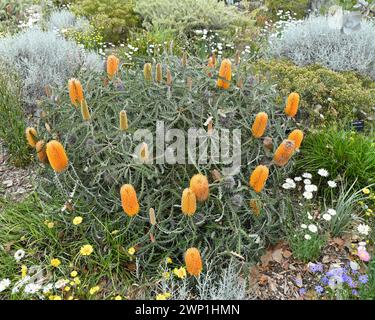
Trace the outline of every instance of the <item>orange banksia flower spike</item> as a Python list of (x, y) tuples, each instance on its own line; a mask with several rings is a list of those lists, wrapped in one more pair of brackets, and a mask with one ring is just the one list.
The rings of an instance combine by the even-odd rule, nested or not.
[(37, 139), (37, 133), (36, 129), (32, 127), (27, 127), (25, 131), (26, 137), (27, 140), (29, 145), (34, 148), (35, 147), (38, 140)]
[(284, 110), (284, 111), (288, 116), (293, 117), (297, 114), (299, 105), (300, 97), (298, 93), (294, 92), (293, 92), (288, 96), (286, 106)]
[(207, 177), (202, 174), (196, 174), (191, 178), (190, 183), (190, 189), (195, 193), (196, 197), (196, 199), (200, 202), (206, 201), (209, 195), (209, 186)]
[(202, 271), (203, 267), (203, 265), (200, 253), (198, 249), (194, 247), (190, 247), (192, 248), (187, 249), (185, 253), (185, 262), (187, 271), (190, 275), (198, 277)]
[(128, 130), (128, 121), (127, 114), (125, 110), (121, 110), (123, 111), (120, 111), (119, 115), (120, 121), (120, 129), (121, 131), (125, 131)]
[(187, 65), (187, 54), (184, 50), (181, 62), (183, 67), (186, 67)]
[(172, 75), (169, 69), (170, 68), (167, 68), (166, 75), (166, 83), (168, 86), (172, 86)]
[(89, 121), (91, 118), (90, 112), (87, 104), (86, 100), (84, 99), (81, 104), (81, 111), (82, 117), (84, 121)]
[(134, 188), (131, 184), (125, 184), (121, 187), (120, 192), (122, 207), (124, 211), (129, 217), (133, 217), (138, 214), (140, 209), (135, 189)]
[(288, 139), (293, 141), (295, 145), (295, 150), (299, 150), (304, 137), (304, 135), (303, 131), (299, 130), (300, 129), (295, 129), (289, 134)]
[(159, 84), (162, 80), (162, 66), (159, 62), (156, 66), (156, 80)]
[(295, 148), (295, 145), (294, 141), (290, 140), (284, 140), (279, 146), (275, 152), (273, 160), (276, 165), (280, 167), (282, 167), (286, 165), (292, 156), (294, 152)]
[(50, 164), (54, 171), (58, 173), (62, 172), (67, 168), (69, 161), (67, 155), (63, 146), (61, 143), (55, 140), (51, 140), (51, 141), (47, 143), (46, 150), (47, 157)]
[(266, 129), (268, 120), (268, 116), (267, 113), (263, 112), (261, 112), (257, 114), (253, 124), (252, 127), (252, 134), (255, 138), (259, 138), (262, 137)]
[(82, 86), (79, 80), (73, 78), (69, 80), (68, 84), (69, 90), (69, 94), (71, 101), (72, 104), (77, 107), (78, 105), (82, 103), (84, 99), (84, 95)]
[(189, 188), (185, 188), (183, 192), (181, 202), (181, 207), (182, 211), (185, 215), (192, 216), (196, 211), (196, 196), (194, 192)]
[(250, 208), (252, 212), (255, 216), (259, 216), (260, 212), (261, 212), (261, 208), (259, 202), (258, 204), (258, 200), (254, 199), (251, 199), (250, 202)]
[(219, 71), (219, 78), (217, 81), (217, 86), (220, 88), (227, 89), (230, 87), (231, 75), (231, 61), (228, 59), (224, 59), (221, 64)]
[(107, 59), (107, 72), (109, 79), (113, 79), (114, 77), (117, 73), (119, 68), (119, 64), (120, 60), (115, 56), (113, 55), (109, 55)]
[(44, 163), (48, 162), (48, 158), (47, 157), (45, 141), (43, 140), (39, 140), (41, 141), (38, 141), (35, 147), (36, 148), (37, 156), (39, 160), (40, 161)]
[(143, 72), (144, 74), (144, 79), (148, 81), (152, 81), (152, 67), (151, 63), (146, 63), (144, 66)]
[(249, 183), (253, 190), (258, 193), (262, 191), (265, 185), (269, 175), (269, 168), (263, 165), (258, 165), (252, 173), (250, 177), (250, 181)]

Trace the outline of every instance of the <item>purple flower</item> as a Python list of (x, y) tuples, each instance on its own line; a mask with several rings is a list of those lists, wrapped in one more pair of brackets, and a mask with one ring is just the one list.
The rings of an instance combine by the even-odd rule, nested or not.
[(324, 292), (324, 288), (321, 286), (317, 285), (316, 287), (315, 285), (315, 290), (318, 294), (322, 294)]
[(302, 286), (302, 280), (297, 278), (294, 279), (296, 285), (298, 286)]
[(328, 271), (326, 275), (329, 277), (342, 277), (345, 273), (346, 275), (346, 270), (344, 268), (338, 267), (340, 268), (336, 268), (329, 270), (331, 271)]
[(358, 277), (358, 281), (363, 284), (366, 284), (368, 281), (368, 276), (366, 275), (362, 275)]
[(353, 288), (352, 293), (353, 295), (358, 296), (358, 291), (354, 289)]
[(299, 288), (299, 295), (302, 296), (306, 293), (306, 289), (305, 288), (301, 288), (300, 290)]
[(328, 285), (329, 280), (328, 277), (325, 276), (321, 278), (321, 281), (323, 285)]
[(321, 263), (316, 263), (318, 264), (311, 263), (309, 267), (310, 271), (314, 273), (319, 272), (323, 272), (323, 264)]

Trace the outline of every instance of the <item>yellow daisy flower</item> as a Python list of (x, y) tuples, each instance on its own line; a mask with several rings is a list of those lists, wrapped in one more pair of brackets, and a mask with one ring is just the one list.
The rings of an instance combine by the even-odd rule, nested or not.
[(55, 258), (50, 261), (51, 266), (57, 268), (61, 263), (61, 261), (59, 259)]
[(100, 291), (100, 287), (99, 286), (96, 286), (92, 287), (89, 291), (90, 294), (92, 295)]
[(93, 251), (93, 247), (91, 245), (87, 244), (87, 245), (82, 246), (80, 250), (80, 254), (84, 256), (89, 256)]
[(76, 225), (78, 225), (82, 223), (83, 219), (81, 216), (76, 216), (73, 220), (73, 224)]

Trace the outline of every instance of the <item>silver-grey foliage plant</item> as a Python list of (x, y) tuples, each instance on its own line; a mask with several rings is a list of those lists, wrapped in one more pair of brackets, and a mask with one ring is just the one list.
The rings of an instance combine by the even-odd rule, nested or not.
[(52, 31), (56, 30), (69, 29), (83, 30), (84, 31), (90, 29), (90, 24), (88, 20), (82, 17), (77, 17), (70, 11), (66, 9), (54, 11), (51, 15), (47, 24), (48, 30)]
[(74, 42), (65, 39), (54, 32), (50, 31), (46, 32), (36, 28), (18, 34), (0, 39), (0, 58), (8, 65), (14, 68), (19, 74), (22, 84), (22, 95), (25, 103), (32, 105), (44, 94), (46, 85), (55, 86), (60, 86), (65, 85), (68, 79), (75, 76), (80, 70), (86, 70), (96, 72), (100, 72), (102, 68), (102, 62), (100, 56), (95, 53), (89, 52), (85, 50)]
[(369, 19), (362, 19), (359, 30), (355, 30), (346, 33), (340, 25), (342, 21), (336, 17), (316, 16), (311, 16), (304, 20), (292, 21), (285, 23), (281, 31), (271, 34), (269, 41), (269, 52), (271, 56), (279, 58), (287, 58), (291, 60), (296, 64), (302, 66), (313, 64), (319, 64), (335, 71), (355, 71), (375, 79), (375, 26), (373, 21)]
[(203, 300), (239, 300), (250, 299), (250, 298), (247, 292), (246, 281), (241, 276), (239, 264), (231, 260), (226, 268), (222, 269), (220, 273), (214, 271), (212, 264), (206, 264), (205, 269), (197, 279), (191, 279), (185, 278), (183, 281), (174, 279), (172, 275), (168, 280), (164, 278), (159, 285), (159, 290), (163, 293), (170, 293), (172, 299), (181, 300), (188, 300), (192, 299)]

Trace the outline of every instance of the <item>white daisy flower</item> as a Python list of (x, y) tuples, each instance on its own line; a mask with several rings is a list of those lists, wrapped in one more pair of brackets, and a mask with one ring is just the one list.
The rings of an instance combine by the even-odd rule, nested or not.
[(10, 286), (11, 282), (9, 279), (6, 278), (0, 281), (0, 292), (4, 291), (5, 290)]
[(329, 176), (329, 172), (325, 169), (322, 168), (318, 170), (318, 174), (323, 177), (327, 177)]
[(330, 188), (336, 188), (337, 187), (337, 183), (335, 181), (329, 180), (327, 183)]
[(282, 186), (282, 188), (287, 190), (290, 189), (291, 189), (290, 184), (286, 183), (285, 182)]
[(308, 173), (304, 173), (303, 172), (302, 177), (308, 179), (312, 179), (312, 174)]
[(326, 213), (324, 214), (322, 215), (324, 216), (322, 216), (324, 220), (328, 221), (332, 220), (330, 219), (332, 218), (330, 214)]
[(286, 181), (282, 186), (282, 188), (287, 189), (294, 189), (296, 186), (295, 181), (294, 183), (293, 179), (288, 178), (284, 181)]
[(369, 233), (369, 232), (371, 229), (368, 225), (364, 224), (359, 224), (357, 228), (357, 230), (360, 234), (365, 235), (367, 236)]
[(327, 210), (328, 214), (330, 214), (331, 216), (335, 216), (337, 213), (335, 209), (329, 209)]
[(18, 262), (25, 256), (25, 251), (21, 249), (20, 249), (16, 251), (14, 255), (15, 260)]
[(307, 227), (307, 225), (305, 224), (301, 224), (301, 228), (306, 229)]
[(303, 237), (307, 240), (310, 240), (311, 238), (312, 237), (308, 234), (307, 234)]
[(350, 268), (354, 271), (356, 271), (360, 269), (360, 267), (358, 263), (354, 261), (350, 261)]
[(309, 212), (307, 214), (308, 219), (310, 220), (314, 219), (313, 218)]
[(30, 283), (31, 284), (27, 284), (24, 289), (24, 292), (28, 294), (34, 294), (40, 290), (41, 289), (41, 285), (40, 284)]
[(294, 178), (294, 181), (298, 182), (302, 181), (302, 177), (301, 177), (298, 176)]
[(308, 200), (309, 200), (313, 198), (313, 193), (311, 192), (306, 191), (303, 193), (303, 197)]
[(366, 242), (362, 241), (363, 242), (360, 242), (359, 241), (358, 246), (365, 247), (366, 247)]
[(305, 185), (310, 185), (311, 184), (311, 180), (309, 179), (304, 179), (304, 181), (303, 181)]
[(313, 233), (316, 233), (318, 230), (317, 226), (313, 224), (310, 224), (308, 227), (309, 231)]
[(305, 191), (308, 192), (316, 192), (317, 190), (317, 186), (312, 184), (308, 185), (305, 185)]

